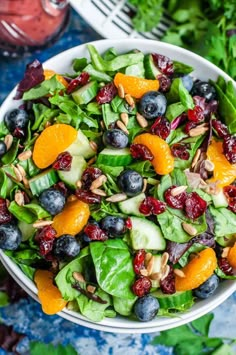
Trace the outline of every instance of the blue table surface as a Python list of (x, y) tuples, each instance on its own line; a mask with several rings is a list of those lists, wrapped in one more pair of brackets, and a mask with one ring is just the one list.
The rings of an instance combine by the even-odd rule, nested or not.
[[(26, 353), (29, 348), (29, 341), (34, 340), (38, 340), (48, 343), (58, 344), (59, 343), (73, 345), (80, 354), (96, 355), (101, 354), (106, 355), (110, 354), (119, 355), (129, 351), (129, 355), (152, 355), (156, 354), (163, 355), (172, 354), (172, 350), (161, 346), (155, 346), (150, 345), (150, 341), (156, 334), (123, 334), (108, 333), (94, 330), (71, 323), (57, 316), (48, 316), (42, 313), (40, 305), (32, 299), (24, 299), (13, 305), (4, 308), (0, 308), (0, 318), (6, 325), (13, 325), (15, 330), (19, 332), (27, 335), (18, 346), (18, 350), (20, 354)], [(0, 104), (22, 77), (26, 64), (36, 58), (42, 62), (55, 55), (67, 49), (83, 43), (102, 38), (76, 13), (72, 10), (69, 24), (63, 36), (51, 47), (43, 51), (38, 51), (24, 58), (14, 59), (4, 58), (0, 58), (0, 70), (1, 74), (0, 85)], [(215, 317), (211, 329), (211, 335), (215, 336), (236, 337), (236, 294), (234, 294), (214, 310)], [(0, 355), (5, 354), (0, 348)]]

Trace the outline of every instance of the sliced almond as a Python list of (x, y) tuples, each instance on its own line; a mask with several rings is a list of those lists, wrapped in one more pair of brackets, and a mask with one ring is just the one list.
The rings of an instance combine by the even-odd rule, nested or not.
[(152, 257), (153, 256), (152, 253), (148, 253), (150, 252), (146, 253), (145, 258), (145, 266), (146, 266)]
[(140, 126), (140, 127), (145, 128), (148, 126), (148, 122), (141, 114), (137, 112), (136, 115), (136, 119), (138, 123)]
[(126, 127), (126, 126), (122, 121), (118, 120), (116, 123), (117, 127), (122, 130), (122, 131), (128, 135), (129, 133), (129, 132)]
[(28, 151), (25, 151), (21, 153), (18, 155), (18, 159), (21, 161), (24, 161), (28, 159), (32, 156), (32, 151), (30, 150), (26, 150)]
[(19, 183), (20, 182), (23, 180), (23, 177), (18, 168), (14, 166), (12, 166), (14, 173), (16, 177), (16, 179)]
[(151, 280), (158, 280), (158, 282), (161, 278), (161, 273), (156, 272), (156, 273), (151, 274), (150, 277)]
[(73, 272), (73, 274), (72, 274), (74, 279), (79, 282), (85, 282), (85, 280), (83, 276), (80, 272)]
[(6, 144), (7, 151), (11, 148), (13, 141), (13, 136), (10, 134), (9, 134), (5, 136), (4, 140), (5, 146)]
[(120, 98), (124, 98), (125, 97), (125, 93), (124, 88), (122, 84), (118, 84), (117, 91), (118, 91), (118, 95)]
[(190, 137), (194, 137), (205, 134), (209, 129), (209, 128), (206, 124), (202, 124), (198, 126), (194, 128), (193, 128), (189, 131), (189, 135)]
[(100, 189), (94, 189), (90, 191), (93, 191), (91, 192), (97, 195), (105, 197), (106, 196), (107, 196), (106, 192), (104, 190)]
[(126, 102), (130, 105), (128, 106), (135, 107), (135, 102), (131, 95), (130, 94), (126, 94), (124, 98), (125, 98)]
[(221, 253), (222, 258), (227, 258), (228, 254), (230, 250), (230, 247), (225, 247), (224, 249), (223, 247), (222, 255)]
[(162, 270), (161, 280), (165, 279), (169, 273), (170, 269), (170, 267), (167, 263), (167, 266), (166, 264)]
[(164, 267), (167, 263), (169, 259), (169, 253), (165, 252), (164, 252), (161, 258), (161, 266)]
[(91, 285), (88, 285), (86, 288), (88, 292), (93, 293), (91, 294), (95, 293), (96, 289), (96, 287)]
[(171, 190), (171, 195), (174, 197), (180, 194), (181, 193), (185, 192), (188, 187), (189, 186), (184, 185), (176, 187)]
[(17, 191), (15, 194), (14, 199), (16, 203), (20, 206), (23, 206), (25, 202), (23, 193), (21, 191)]
[(17, 169), (18, 169), (22, 176), (23, 177), (27, 176), (26, 175), (26, 173), (24, 169), (20, 164), (16, 164)]
[(146, 268), (147, 270), (148, 275), (151, 275), (152, 273), (153, 268), (154, 264), (154, 257), (152, 256), (148, 263)]
[(190, 224), (189, 224), (185, 222), (183, 222), (182, 224), (182, 228), (186, 231), (185, 232), (192, 236), (196, 236), (197, 232), (197, 229)]
[(147, 269), (141, 269), (140, 272), (141, 275), (144, 276), (148, 276), (149, 275)]
[(121, 121), (123, 122), (125, 126), (127, 126), (129, 121), (129, 117), (127, 113), (124, 112), (120, 114)]
[(207, 171), (209, 172), (213, 172), (214, 170), (214, 166), (215, 168), (214, 164), (209, 160), (207, 158), (204, 162), (204, 166)]
[(201, 153), (201, 149), (197, 149), (196, 153), (195, 154), (192, 162), (191, 167), (194, 168), (198, 161), (200, 157)]
[(114, 202), (119, 202), (123, 201), (127, 199), (127, 195), (123, 193), (120, 193), (113, 195), (107, 198), (106, 197), (106, 201), (116, 203)]
[(107, 177), (104, 175), (102, 175), (100, 176), (92, 182), (90, 189), (91, 190), (97, 189), (101, 186), (107, 181)]
[(33, 222), (33, 227), (38, 229), (39, 228), (43, 228), (41, 227), (52, 225), (53, 223), (53, 221), (45, 220), (46, 221), (42, 220), (40, 220), (36, 221), (34, 224)]
[(96, 142), (95, 142), (91, 140), (89, 143), (91, 148), (93, 149), (91, 150), (95, 150), (93, 151), (97, 152), (98, 147)]
[(22, 180), (25, 187), (25, 188), (29, 189), (30, 185), (29, 186), (29, 181), (24, 175), (22, 179)]
[(96, 157), (92, 157), (92, 158), (88, 160), (87, 165), (89, 166), (93, 164), (96, 160)]
[(186, 277), (183, 271), (179, 269), (174, 269), (174, 271), (175, 275), (176, 275), (182, 278)]

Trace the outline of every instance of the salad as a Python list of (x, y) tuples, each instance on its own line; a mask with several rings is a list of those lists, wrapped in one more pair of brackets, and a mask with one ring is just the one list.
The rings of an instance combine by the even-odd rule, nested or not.
[(172, 316), (191, 308), (194, 303), (211, 296), (224, 279), (236, 279), (236, 184), (236, 92), (232, 81), (227, 82), (220, 76), (217, 81), (203, 81), (191, 76), (194, 68), (158, 53), (144, 53), (136, 49), (121, 55), (112, 47), (101, 55), (91, 43), (87, 48), (91, 59), (76, 57), (73, 61), (73, 74), (59, 73), (44, 67), (36, 60), (28, 65), (23, 78), (17, 88), (15, 99), (19, 106), (5, 113), (0, 124), (0, 248), (35, 282), (43, 311), (48, 314), (54, 314), (66, 307), (80, 313), (92, 321), (98, 322), (107, 317), (121, 316), (145, 322), (159, 316)]

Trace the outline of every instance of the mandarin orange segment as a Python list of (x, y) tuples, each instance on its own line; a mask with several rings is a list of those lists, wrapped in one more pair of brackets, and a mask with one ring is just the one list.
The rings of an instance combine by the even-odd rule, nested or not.
[(38, 296), (41, 303), (42, 308), (43, 312), (49, 315), (52, 315), (57, 313), (60, 311), (66, 306), (67, 302), (63, 299), (61, 294), (59, 290), (53, 283), (53, 275), (50, 271), (44, 270), (37, 270), (35, 273), (34, 280), (37, 286), (38, 290)]
[(44, 69), (43, 73), (44, 73), (45, 80), (49, 80), (50, 79), (56, 74), (56, 75), (57, 81), (58, 81), (66, 87), (68, 86), (68, 82), (66, 81), (62, 75), (57, 74), (56, 73), (56, 72), (52, 70), (48, 69)]
[(34, 146), (33, 153), (33, 160), (37, 167), (41, 169), (45, 169), (55, 161), (58, 155), (68, 148), (77, 138), (77, 131), (72, 127), (68, 125), (64, 124), (56, 124), (46, 128), (40, 135), (37, 139)]
[(176, 287), (176, 291), (184, 291), (191, 290), (198, 287), (208, 279), (214, 272), (217, 266), (217, 260), (215, 252), (212, 248), (207, 248), (198, 253), (196, 257), (189, 262), (185, 267), (181, 269), (186, 277), (181, 277), (176, 275), (175, 282)]
[(121, 73), (117, 73), (115, 76), (114, 81), (115, 86), (117, 87), (120, 85), (122, 85), (126, 94), (130, 94), (133, 97), (138, 99), (142, 97), (146, 92), (153, 91), (157, 91), (159, 88), (159, 81), (157, 80), (153, 80), (145, 79), (138, 77), (126, 75)]
[(76, 199), (75, 201), (67, 202), (62, 212), (56, 215), (53, 220), (53, 227), (56, 231), (58, 236), (65, 234), (75, 235), (79, 233), (84, 227), (87, 223), (90, 215), (89, 205), (81, 201)]
[(214, 165), (213, 177), (207, 181), (211, 183), (213, 182), (217, 183), (217, 187), (222, 187), (230, 185), (235, 179), (236, 177), (236, 164), (232, 164), (228, 161), (223, 153), (222, 142), (214, 140), (213, 139), (207, 151), (207, 157)]
[(229, 250), (229, 252), (227, 256), (227, 259), (230, 265), (234, 268), (236, 268), (236, 241), (234, 245), (235, 246), (232, 246)]
[(162, 175), (169, 174), (174, 168), (174, 158), (171, 153), (170, 147), (169, 146), (164, 140), (157, 136), (149, 133), (145, 133), (135, 137), (133, 141), (134, 144), (142, 144), (146, 146), (151, 152), (153, 154), (154, 158), (151, 162), (157, 174)]

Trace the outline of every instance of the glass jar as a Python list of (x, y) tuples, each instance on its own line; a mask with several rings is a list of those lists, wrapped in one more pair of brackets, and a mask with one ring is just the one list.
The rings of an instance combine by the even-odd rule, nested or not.
[(68, 0), (0, 0), (0, 54), (13, 57), (24, 54), (31, 51), (49, 46), (57, 40), (64, 30), (68, 22), (69, 10)]

